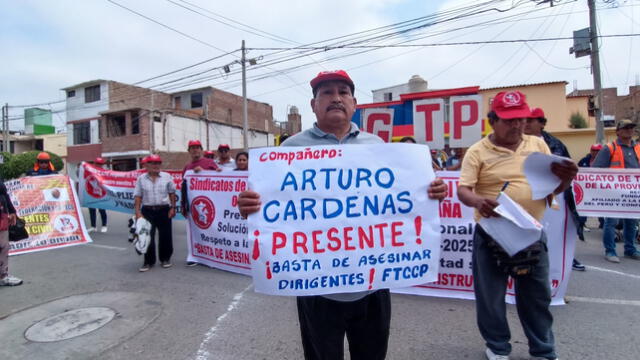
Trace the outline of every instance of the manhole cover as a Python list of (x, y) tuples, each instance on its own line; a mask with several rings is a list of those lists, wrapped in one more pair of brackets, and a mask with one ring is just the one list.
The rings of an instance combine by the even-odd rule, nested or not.
[(25, 338), (34, 342), (52, 342), (70, 339), (89, 333), (100, 328), (110, 322), (115, 317), (116, 312), (109, 308), (105, 307), (88, 307), (68, 311), (58, 314), (40, 321), (28, 328), (25, 333)]

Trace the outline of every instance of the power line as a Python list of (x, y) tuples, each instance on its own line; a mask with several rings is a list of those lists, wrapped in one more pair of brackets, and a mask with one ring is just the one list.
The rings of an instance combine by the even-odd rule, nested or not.
[(166, 76), (170, 75), (201, 65), (223, 57), (231, 54), (240, 50), (241, 49), (237, 49), (232, 51), (231, 51), (212, 58), (207, 59), (197, 63), (175, 70), (159, 75), (149, 78), (133, 83), (133, 85), (136, 85), (153, 80)]
[(197, 42), (227, 54), (228, 52), (214, 45), (199, 39), (183, 32), (163, 23), (138, 12), (127, 7), (112, 0), (105, 0), (130, 12), (146, 19), (168, 29)]
[[(440, 43), (412, 44), (405, 44), (369, 45), (348, 45), (319, 47), (307, 47), (306, 49), (322, 50), (345, 49), (355, 49), (378, 48), (397, 48), (420, 47), (454, 46), (465, 45), (488, 44), (515, 43), (538, 42), (564, 40), (573, 40), (575, 37), (551, 37), (547, 38), (525, 39), (492, 40), (488, 41), (472, 41), (462, 42)], [(640, 36), (640, 33), (635, 33), (631, 34), (623, 34), (601, 35), (597, 37), (601, 38), (632, 37)], [(253, 50), (263, 50), (286, 49), (288, 48), (249, 48)]]
[[(422, 17), (391, 25), (389, 25), (374, 29), (357, 33), (356, 34), (370, 33), (373, 31), (377, 31), (372, 34), (376, 35), (380, 33), (379, 29), (384, 29), (384, 31), (398, 24), (404, 26), (411, 25), (415, 25), (418, 20), (422, 21), (427, 18), (432, 18), (439, 14), (426, 17)], [(193, 82), (184, 83), (175, 85), (170, 88), (177, 88), (187, 86), (222, 77), (214, 75), (194, 80)], [(288, 61), (294, 60), (301, 57), (307, 56), (306, 54), (302, 54), (273, 60), (262, 66), (271, 65)], [(325, 59), (324, 62), (334, 59), (357, 55), (370, 51), (369, 49), (365, 51), (361, 51), (341, 56), (337, 56), (331, 59)], [(355, 38), (357, 41), (350, 43), (361, 43), (376, 39), (380, 40), (380, 35), (373, 38)], [(401, 31), (394, 31), (383, 36), (387, 37), (391, 36), (397, 36), (401, 33), (405, 33), (408, 29), (404, 29)], [(325, 51), (328, 47), (326, 44), (324, 47), (315, 47), (314, 53), (320, 53)], [(466, 16), (472, 16), (486, 11), (487, 9), (464, 14)], [(447, 21), (453, 21), (454, 19), (444, 19), (430, 23), (431, 24), (441, 23)], [(415, 29), (424, 28), (424, 23), (409, 29)], [(271, 54), (263, 55), (266, 56), (281, 53), (286, 50), (282, 50)], [(305, 65), (292, 67), (296, 69), (310, 65), (305, 63)], [(478, 6), (470, 6), (464, 9), (476, 9)], [(490, 5), (496, 1), (490, 1), (483, 4), (484, 5)], [(297, 50), (303, 47), (297, 47), (295, 48), (285, 48), (291, 50)], [(349, 37), (349, 35), (333, 38), (337, 39)], [(459, 19), (462, 15), (456, 14), (455, 20)], [(340, 48), (344, 46), (338, 46), (335, 48)], [(276, 75), (272, 73), (267, 76)], [(169, 88), (165, 88), (162, 90), (168, 90)], [(255, 67), (251, 69), (255, 71)], [(328, 42), (326, 40), (322, 42)], [(261, 78), (265, 78), (262, 75)], [(234, 75), (235, 73), (230, 74)], [(255, 77), (251, 79), (255, 79)]]
[(207, 12), (231, 22), (235, 23), (256, 31), (247, 30), (233, 25), (212, 17), (207, 15), (188, 7), (178, 3), (172, 0), (166, 0), (175, 5), (183, 8), (211, 20), (229, 27), (258, 36), (275, 41), (280, 42), (287, 43), (291, 43), (295, 44), (296, 42), (290, 40), (261, 30), (234, 20), (187, 1), (181, 0), (180, 1), (191, 6), (196, 8)]
[[(541, 23), (531, 34), (530, 39), (537, 35), (541, 29), (540, 36), (544, 35), (549, 28), (553, 23), (557, 16), (557, 13), (560, 9), (556, 6), (554, 16), (550, 17), (550, 22), (546, 29), (543, 30), (543, 28), (549, 18), (545, 18)], [(497, 83), (500, 84), (504, 81), (518, 68), (520, 64), (527, 56), (528, 52), (524, 52), (524, 54), (521, 60), (515, 62), (509, 71), (504, 71), (502, 72), (502, 76), (500, 78)], [(525, 45), (530, 48), (529, 52), (531, 52), (531, 47), (526, 43), (522, 43), (509, 59), (506, 61), (509, 61), (513, 58), (515, 58), (517, 54), (520, 50), (525, 49)], [(504, 68), (507, 64), (506, 62), (495, 71), (500, 71), (500, 67), (504, 70)]]
[(66, 99), (62, 100), (60, 100), (43, 103), (30, 104), (16, 105), (10, 105), (9, 108), (29, 108), (42, 106), (46, 106), (54, 104), (61, 103), (66, 101)]
[[(322, 42), (326, 42), (372, 32), (395, 27), (400, 26), (412, 25), (417, 21), (440, 15), (438, 13), (432, 15), (409, 20), (398, 23), (385, 26), (356, 33), (333, 38), (322, 41)], [(220, 57), (214, 57), (182, 68), (134, 83), (134, 84), (139, 84), (177, 73), (211, 61)], [(179, 31), (137, 12), (130, 9), (122, 5), (110, 0), (107, 0), (118, 6), (134, 13), (148, 20), (158, 24), (164, 27), (167, 27), (173, 31)], [(452, 13), (455, 11), (461, 11), (483, 5), (495, 3), (497, 1), (490, 1), (480, 4), (452, 10), (441, 13), (444, 14)], [(53, 102), (40, 104), (31, 104), (24, 107), (42, 105), (47, 105), (64, 102), (66, 100), (61, 100)], [(235, 51), (224, 53), (222, 56), (230, 54)], [(320, 65), (320, 63), (311, 58), (316, 64)], [(282, 75), (283, 73), (277, 71), (275, 72)], [(183, 84), (180, 86), (188, 86), (188, 84)], [(310, 55), (304, 54), (300, 56), (308, 56)], [(187, 33), (186, 36), (192, 38)], [(216, 78), (223, 77), (221, 76), (217, 76)], [(200, 72), (195, 74), (203, 73), (205, 72)], [(172, 80), (174, 82), (180, 80)], [(263, 66), (269, 65), (268, 63)], [(311, 43), (312, 46), (315, 43)]]
[[(540, 70), (545, 63), (546, 65), (546, 61), (545, 57), (540, 56), (537, 52), (533, 51), (538, 57), (541, 61), (536, 70), (531, 73), (529, 77), (525, 80), (525, 83), (530, 81)], [(554, 41), (551, 46), (551, 47), (547, 53), (546, 58), (550, 57), (558, 42)], [(564, 30), (570, 18), (571, 17), (567, 16), (560, 30), (560, 33), (564, 33)], [(571, 12), (573, 12), (574, 8), (575, 8), (576, 2), (574, 2), (571, 8)], [(548, 64), (548, 65), (553, 66), (555, 65)]]

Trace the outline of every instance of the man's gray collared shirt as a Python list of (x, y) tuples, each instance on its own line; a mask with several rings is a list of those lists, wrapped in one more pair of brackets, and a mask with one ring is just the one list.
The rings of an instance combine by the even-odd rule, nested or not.
[(153, 181), (147, 172), (137, 178), (134, 191), (134, 196), (141, 197), (142, 202), (142, 206), (170, 205), (171, 203), (169, 198), (169, 194), (173, 194), (177, 191), (171, 175), (166, 172), (160, 172), (158, 177)]
[(354, 144), (376, 144), (383, 143), (383, 140), (379, 137), (375, 135), (361, 131), (356, 124), (352, 122), (351, 127), (347, 135), (341, 139), (339, 139), (333, 134), (322, 131), (315, 122), (312, 129), (308, 129), (289, 138), (283, 142), (282, 146), (302, 146), (325, 145)]

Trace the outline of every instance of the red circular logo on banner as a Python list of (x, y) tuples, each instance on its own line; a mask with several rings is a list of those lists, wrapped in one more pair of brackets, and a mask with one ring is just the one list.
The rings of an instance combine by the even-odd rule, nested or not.
[(573, 183), (573, 188), (574, 192), (576, 205), (577, 205), (581, 203), (584, 197), (584, 192), (581, 186), (576, 182)]
[(105, 197), (107, 193), (106, 189), (102, 186), (97, 178), (93, 175), (90, 175), (85, 178), (85, 188), (87, 193), (91, 196), (99, 199)]
[(215, 207), (212, 201), (208, 198), (204, 196), (198, 196), (192, 201), (190, 209), (193, 222), (201, 229), (208, 229), (211, 225), (214, 220), (215, 216)]

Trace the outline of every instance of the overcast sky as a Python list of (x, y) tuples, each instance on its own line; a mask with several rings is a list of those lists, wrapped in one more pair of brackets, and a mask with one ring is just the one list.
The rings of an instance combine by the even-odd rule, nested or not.
[[(257, 65), (248, 67), (248, 95), (251, 99), (272, 104), (276, 120), (284, 121), (290, 105), (298, 106), (303, 116), (303, 128), (310, 127), (315, 120), (309, 105), (311, 93), (308, 81), (321, 70), (346, 69), (356, 83), (358, 103), (372, 102), (371, 90), (404, 83), (414, 74), (421, 75), (433, 89), (473, 86), (490, 87), (553, 81), (568, 81), (567, 90), (593, 88), (588, 57), (576, 58), (568, 52), (573, 42), (556, 38), (571, 37), (574, 30), (589, 27), (587, 1), (556, 0), (554, 7), (531, 0), (496, 1), (480, 0), (433, 1), (417, 0), (315, 0), (296, 1), (276, 0), (227, 1), (207, 0), (20, 0), (0, 0), (0, 102), (15, 105), (43, 103), (65, 99), (61, 88), (94, 79), (105, 79), (133, 83), (198, 63), (239, 49), (243, 38), (250, 49), (248, 57), (257, 59)], [(602, 79), (604, 87), (618, 87), (619, 94), (627, 94), (629, 85), (637, 84), (640, 74), (640, 36), (601, 38)], [(223, 76), (222, 67), (237, 60), (241, 52), (236, 52), (174, 74), (140, 84), (145, 87), (171, 82), (156, 89), (170, 91), (211, 85), (241, 95), (239, 64), (231, 64), (231, 74)], [(607, 1), (597, 0), (600, 35), (640, 34), (640, 0), (619, 0), (614, 7)], [(375, 48), (358, 48), (315, 50), (290, 49), (312, 43), (327, 47), (326, 39), (359, 33)], [(384, 27), (389, 38), (370, 39), (375, 34), (365, 31), (420, 18), (401, 28)], [(11, 108), (11, 129), (23, 129), (22, 108)], [(481, 41), (553, 39), (557, 40), (477, 44)], [(64, 111), (54, 115), (55, 125), (60, 128), (65, 124)], [(434, 46), (383, 47), (397, 44)], [(54, 110), (64, 107), (64, 103), (49, 105)], [(135, 14), (113, 3), (121, 5), (139, 13)], [(440, 23), (419, 27), (435, 20)], [(351, 44), (354, 38), (341, 38)], [(454, 42), (467, 44), (442, 46)]]

